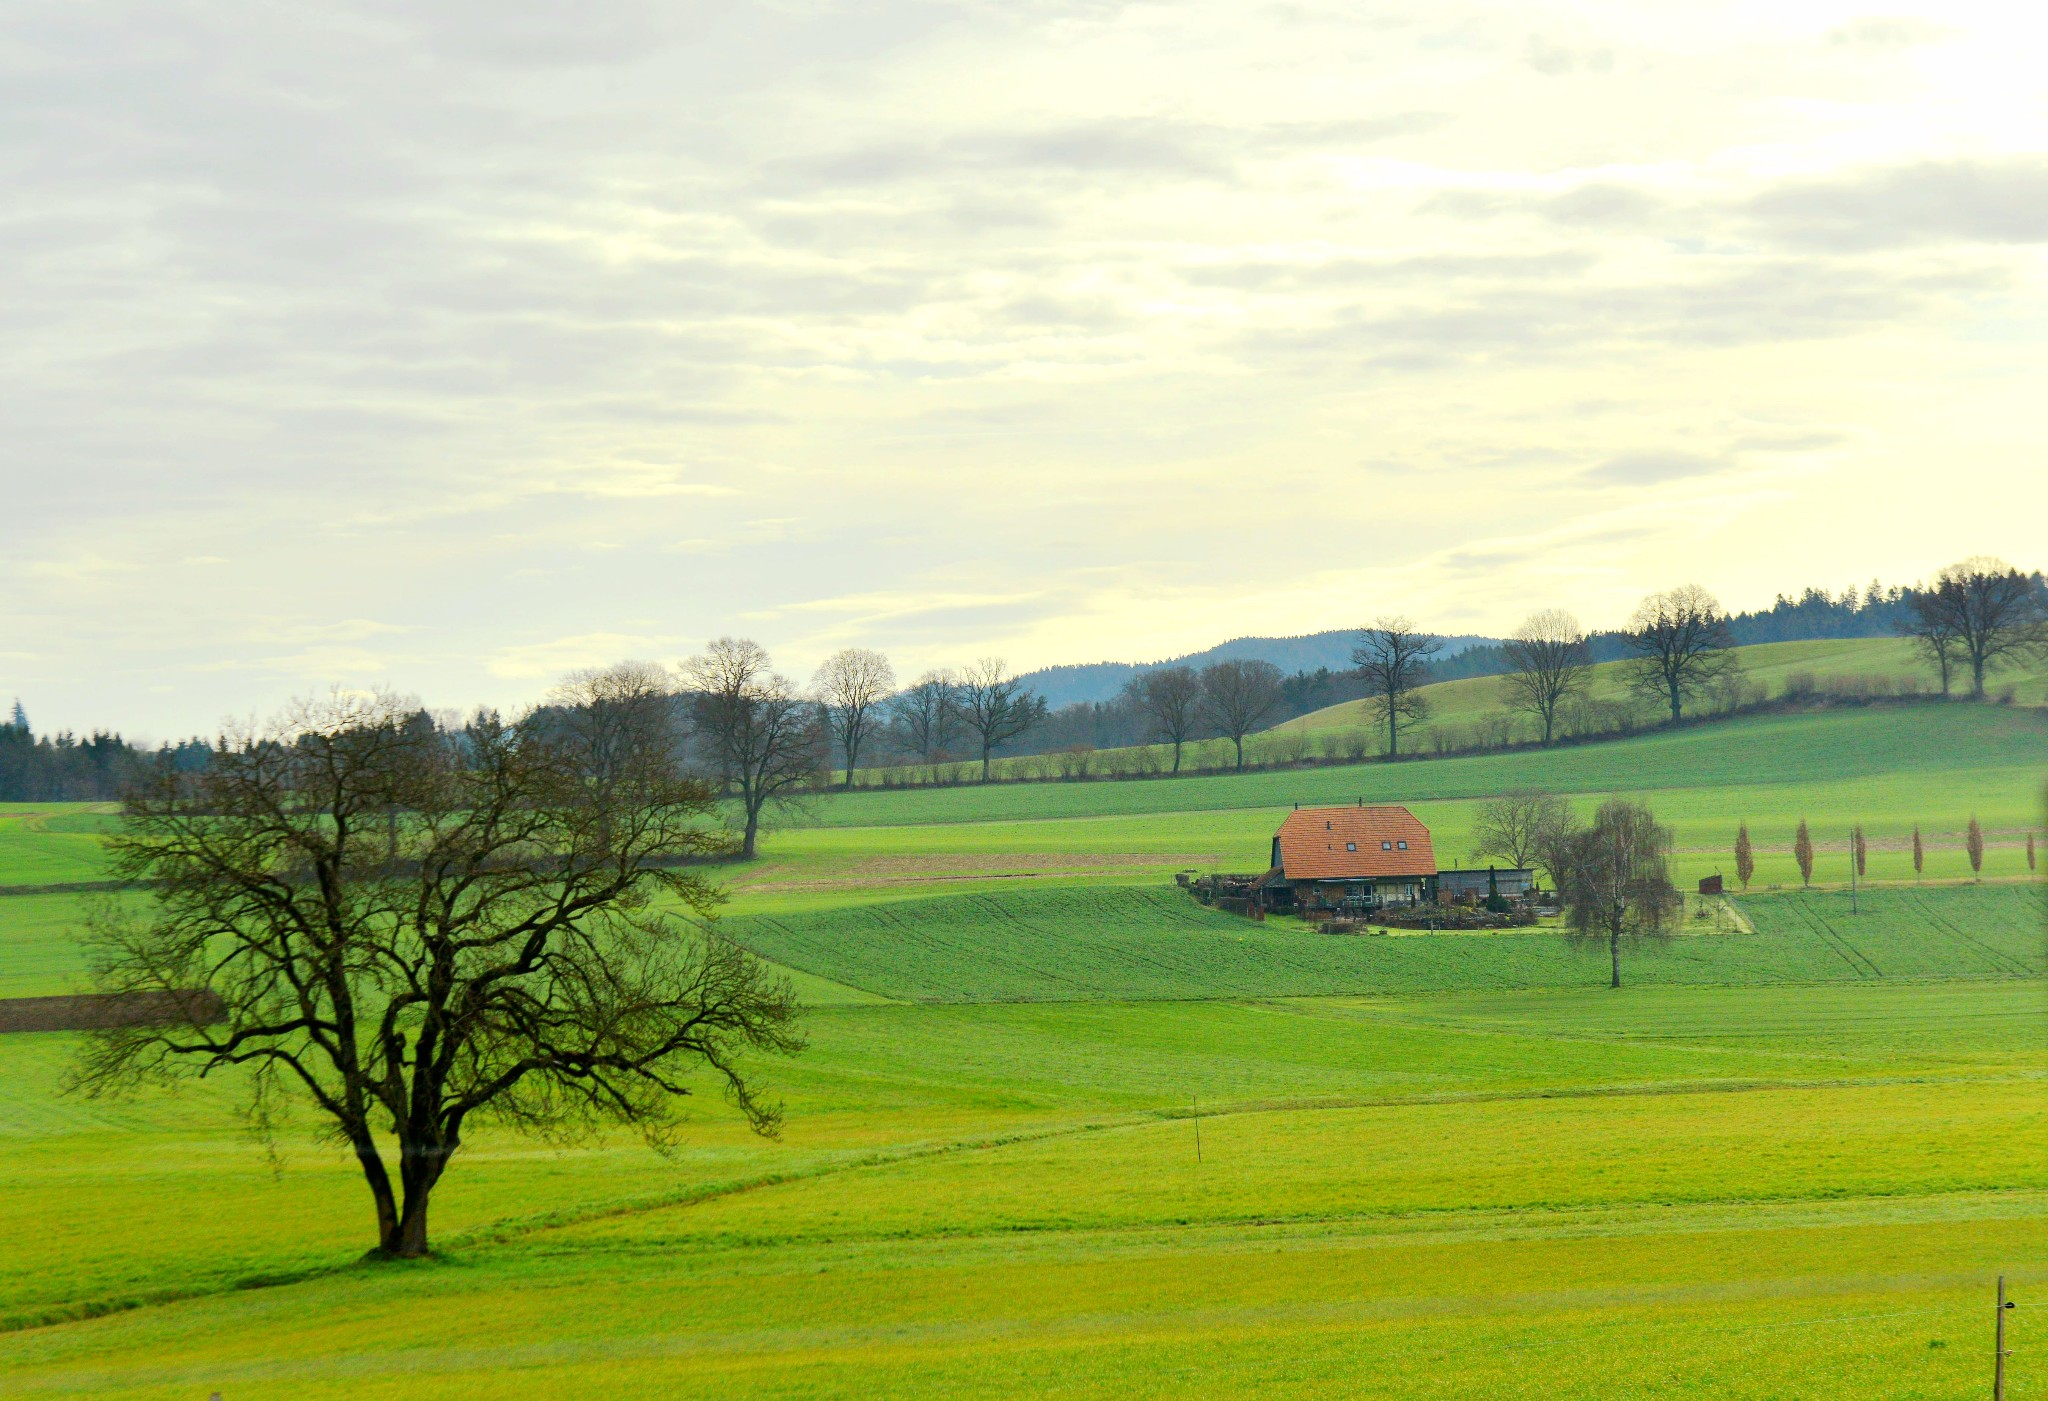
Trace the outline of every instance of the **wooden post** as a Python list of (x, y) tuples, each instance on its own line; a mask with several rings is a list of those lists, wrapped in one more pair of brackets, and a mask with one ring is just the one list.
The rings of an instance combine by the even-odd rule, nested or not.
[(2004, 1401), (2004, 1374), (2007, 1351), (2004, 1344), (2005, 1312), (2014, 1306), (2005, 1299), (2005, 1277), (2000, 1275), (1997, 1282), (1997, 1293), (1994, 1360), (1994, 1382), (1993, 1401)]
[(1199, 1100), (1198, 1095), (1193, 1098), (1194, 1122), (1198, 1164), (1202, 1161), (1202, 1151), (1200, 1125)]

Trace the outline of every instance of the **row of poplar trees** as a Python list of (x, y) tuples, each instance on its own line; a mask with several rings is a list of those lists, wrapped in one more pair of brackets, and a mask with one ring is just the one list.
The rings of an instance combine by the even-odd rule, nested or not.
[[(1755, 871), (1754, 847), (1746, 822), (1738, 826), (1734, 849), (1736, 876), (1742, 887), (1747, 890)], [(1798, 825), (1793, 844), (1793, 853), (1801, 874), (1803, 885), (1811, 885), (1815, 858), (1815, 849), (1807, 821), (1802, 819)], [(1985, 847), (1983, 831), (1977, 816), (1972, 815), (1967, 824), (1964, 846), (1974, 875), (1980, 878)], [(1853, 827), (1850, 840), (1855, 875), (1859, 878), (1867, 877), (1867, 844), (1863, 826), (1859, 823)], [(1917, 879), (1924, 871), (1925, 845), (1920, 827), (1916, 824), (1913, 829), (1911, 847), (1913, 866)], [(2029, 873), (2036, 871), (2037, 855), (2034, 833), (2028, 832), (2025, 839), (2025, 854)]]

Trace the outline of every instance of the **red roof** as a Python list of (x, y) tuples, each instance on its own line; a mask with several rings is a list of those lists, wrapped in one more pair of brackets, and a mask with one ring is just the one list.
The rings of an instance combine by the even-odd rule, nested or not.
[(1277, 861), (1288, 880), (1315, 880), (1432, 875), (1438, 871), (1429, 831), (1407, 808), (1395, 804), (1296, 810), (1283, 821), (1276, 835)]

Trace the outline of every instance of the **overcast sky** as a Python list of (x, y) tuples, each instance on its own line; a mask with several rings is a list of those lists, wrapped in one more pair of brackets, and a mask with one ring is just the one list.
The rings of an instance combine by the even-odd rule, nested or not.
[(2042, 416), (2048, 227), (2048, 20), (2025, 4), (1350, 3), (775, 3), (14, 3), (1, 38), (0, 704), (18, 693), (39, 730), (104, 725), (164, 738), (332, 685), (390, 684), (436, 705), (519, 704), (568, 668), (630, 656), (672, 661), (726, 631), (758, 637), (798, 679), (840, 645), (881, 647), (904, 674), (997, 653), (1016, 666), (1175, 654), (1248, 632), (1307, 633), (1401, 610), (1444, 631), (1503, 631), (1540, 605), (1612, 625), (1649, 589), (1697, 579), (1739, 609), (1801, 585), (1910, 580), (1978, 551), (2048, 566)]

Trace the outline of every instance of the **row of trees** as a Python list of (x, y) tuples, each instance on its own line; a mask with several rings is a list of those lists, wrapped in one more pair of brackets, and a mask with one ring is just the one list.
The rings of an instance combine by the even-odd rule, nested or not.
[[(1748, 888), (1755, 873), (1755, 849), (1746, 823), (1739, 823), (1734, 846), (1734, 861), (1738, 880), (1744, 889)], [(1803, 819), (1797, 824), (1792, 851), (1804, 885), (1810, 885), (1815, 867), (1815, 848), (1807, 822)], [(1985, 847), (1984, 832), (1978, 819), (1973, 813), (1965, 827), (1963, 848), (1974, 876), (1981, 878)], [(1868, 850), (1864, 827), (1859, 823), (1852, 827), (1847, 845), (1854, 873), (1858, 880), (1867, 876)], [(1920, 826), (1916, 823), (1912, 830), (1910, 852), (1916, 879), (1924, 873), (1926, 847)], [(2030, 830), (2025, 836), (2024, 846), (2027, 868), (2030, 873), (2037, 869), (2036, 837)]]

